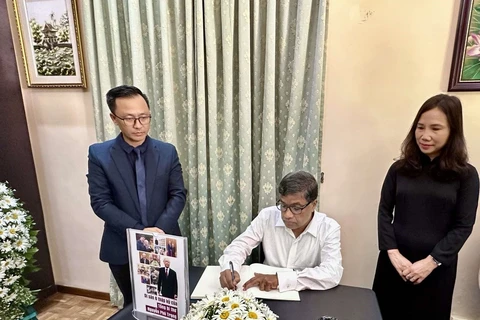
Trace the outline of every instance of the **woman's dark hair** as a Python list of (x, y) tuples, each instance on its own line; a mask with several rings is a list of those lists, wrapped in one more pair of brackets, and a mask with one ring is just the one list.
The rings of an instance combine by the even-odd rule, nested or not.
[(317, 199), (318, 195), (318, 184), (316, 180), (313, 175), (307, 172), (303, 171), (295, 171), (297, 172), (292, 172), (286, 175), (281, 181), (278, 188), (278, 191), (281, 196), (289, 195), (301, 192), (304, 193), (304, 197), (308, 202), (312, 202)]
[(423, 113), (436, 108), (443, 112), (446, 116), (450, 132), (448, 139), (445, 145), (441, 150), (433, 169), (439, 176), (455, 174), (463, 174), (467, 169), (468, 156), (463, 129), (462, 108), (461, 102), (457, 97), (444, 94), (438, 94), (425, 101), (419, 110), (413, 122), (410, 130), (402, 145), (402, 152), (400, 160), (398, 164), (400, 168), (409, 173), (419, 173), (422, 169), (422, 159), (425, 159), (426, 155), (422, 153), (416, 141), (415, 132), (420, 118)]
[(123, 85), (112, 88), (108, 91), (106, 95), (106, 101), (109, 108), (112, 113), (115, 113), (116, 104), (116, 100), (117, 98), (128, 97), (132, 97), (138, 95), (142, 96), (146, 102), (149, 109), (150, 109), (149, 102), (148, 98), (147, 97), (141, 90), (134, 86)]

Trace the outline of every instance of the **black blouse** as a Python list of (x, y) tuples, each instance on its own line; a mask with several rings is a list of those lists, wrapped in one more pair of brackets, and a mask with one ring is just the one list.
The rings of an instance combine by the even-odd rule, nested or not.
[(414, 176), (405, 174), (398, 169), (398, 163), (394, 163), (390, 168), (387, 174), (382, 188), (378, 216), (378, 237), (380, 250), (398, 249), (400, 253), (413, 263), (430, 255), (443, 264), (447, 265), (455, 260), (459, 251), (471, 233), (474, 225), (479, 195), (479, 177), (476, 169), (468, 164), (468, 173), (448, 181), (436, 178), (432, 170), (433, 163), (428, 162), (424, 164), (422, 171)]

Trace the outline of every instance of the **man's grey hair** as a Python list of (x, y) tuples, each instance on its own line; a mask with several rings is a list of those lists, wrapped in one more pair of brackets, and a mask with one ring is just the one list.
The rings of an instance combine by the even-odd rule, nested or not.
[(318, 183), (313, 175), (305, 171), (295, 171), (287, 174), (281, 181), (278, 188), (278, 191), (281, 196), (291, 195), (297, 193), (303, 193), (305, 198), (308, 202), (312, 202), (317, 199), (318, 195)]

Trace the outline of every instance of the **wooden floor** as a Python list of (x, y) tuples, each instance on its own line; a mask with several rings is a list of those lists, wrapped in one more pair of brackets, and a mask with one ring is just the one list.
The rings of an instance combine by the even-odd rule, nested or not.
[(105, 320), (119, 310), (115, 307), (112, 307), (109, 301), (94, 299), (80, 296), (62, 293), (56, 293), (40, 303), (36, 304), (37, 318), (40, 320), (55, 320), (59, 319), (66, 320)]

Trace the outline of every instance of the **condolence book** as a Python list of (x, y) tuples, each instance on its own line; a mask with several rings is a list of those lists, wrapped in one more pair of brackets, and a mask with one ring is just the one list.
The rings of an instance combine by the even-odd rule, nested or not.
[[(201, 299), (208, 295), (213, 294), (221, 289), (219, 280), (220, 272), (220, 266), (207, 266), (192, 294), (190, 299)], [(241, 280), (237, 287), (237, 290), (243, 290), (243, 284), (254, 276), (254, 273), (273, 274), (277, 272), (291, 271), (292, 269), (274, 267), (257, 263), (249, 265), (243, 265), (239, 272)], [(257, 298), (264, 299), (281, 300), (300, 301), (300, 297), (298, 291), (288, 291), (280, 293), (277, 289), (268, 292), (262, 291), (257, 287), (253, 287), (246, 290), (250, 292)]]

